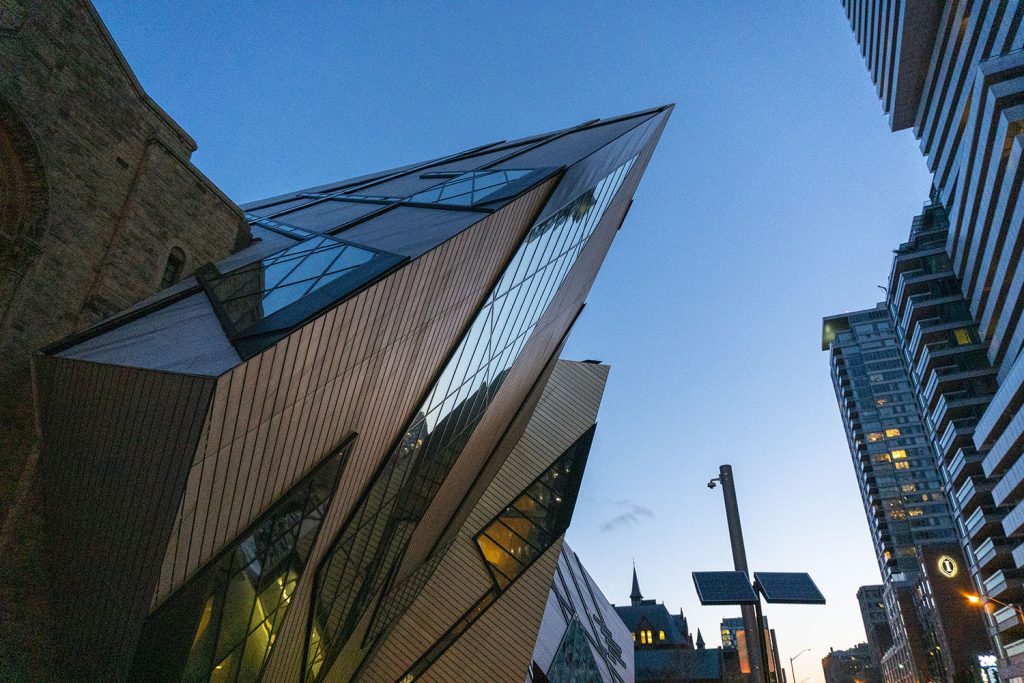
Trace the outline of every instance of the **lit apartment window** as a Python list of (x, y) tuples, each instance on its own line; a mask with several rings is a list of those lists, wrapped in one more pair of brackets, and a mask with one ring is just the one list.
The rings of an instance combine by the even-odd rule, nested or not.
[(663, 630), (659, 630), (659, 639), (660, 641), (664, 641), (665, 639), (665, 633)]
[(903, 484), (900, 489), (905, 493), (914, 493), (917, 489), (916, 484)]
[(969, 331), (965, 328), (959, 328), (954, 331), (954, 334), (957, 345), (967, 345), (971, 343), (971, 337)]
[(891, 452), (891, 456), (893, 460), (901, 459), (905, 459), (907, 456), (906, 451), (902, 449), (896, 449)]
[(892, 428), (884, 430), (886, 437), (897, 437), (901, 435), (901, 430), (898, 428)]
[(907, 513), (910, 517), (914, 517), (923, 515), (923, 509), (913, 508), (907, 511)]
[(898, 462), (894, 463), (894, 465), (895, 469), (904, 470), (909, 469), (909, 463), (904, 461), (902, 462)]
[(884, 434), (881, 432), (873, 432), (868, 434), (868, 442), (876, 442), (884, 438)]
[(884, 398), (880, 398), (876, 400), (876, 405), (880, 407), (886, 405), (888, 400)]

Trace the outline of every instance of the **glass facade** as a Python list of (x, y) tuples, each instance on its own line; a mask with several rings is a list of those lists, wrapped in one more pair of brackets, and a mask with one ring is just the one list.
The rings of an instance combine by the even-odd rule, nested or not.
[(568, 527), (583, 469), (594, 431), (590, 429), (478, 535), (475, 540), (496, 585), (503, 590), (513, 581), (557, 539)]
[(132, 680), (163, 680), (187, 683), (238, 683), (258, 681), (268, 658), (336, 486), (349, 442), (327, 459), (270, 508), (260, 520), (167, 601), (148, 619), (132, 670)]
[(573, 619), (565, 632), (557, 650), (554, 658), (546, 673), (547, 678), (550, 683), (603, 683), (603, 678), (599, 671), (584, 630), (577, 619)]
[[(568, 528), (596, 425), (582, 435), (539, 477), (479, 533), (475, 539), (494, 582), (493, 587), (478, 600), (400, 679), (400, 683), (409, 683), (421, 675), (499, 598), (506, 588), (543, 554)], [(529, 518), (523, 515), (524, 508), (531, 511)], [(547, 500), (549, 508), (540, 503), (539, 499)], [(585, 641), (587, 636), (581, 631), (581, 635)]]
[(320, 567), (307, 658), (306, 681), (316, 681), (325, 661), (329, 665), (352, 634), (363, 613), (374, 603), (396, 567), (411, 534), (513, 365), (634, 163), (634, 156), (550, 216), (533, 226), (514, 255), (414, 418)]
[(470, 206), (480, 203), (494, 195), (514, 181), (521, 179), (531, 174), (532, 170), (482, 170), (463, 173), (432, 189), (412, 195), (407, 201), (421, 203), (433, 203)]
[[(402, 261), (403, 257), (345, 242), (333, 237), (314, 234), (297, 243), (238, 269), (221, 274), (212, 266), (196, 272), (228, 336), (242, 355), (247, 357), (267, 346), (258, 342), (254, 345), (241, 343), (243, 339), (273, 332), (286, 332), (329, 305), (335, 303)], [(258, 218), (254, 223), (283, 234), (288, 234), (285, 224)], [(292, 238), (308, 235), (307, 231), (292, 228)], [(274, 223), (272, 228), (263, 223)]]

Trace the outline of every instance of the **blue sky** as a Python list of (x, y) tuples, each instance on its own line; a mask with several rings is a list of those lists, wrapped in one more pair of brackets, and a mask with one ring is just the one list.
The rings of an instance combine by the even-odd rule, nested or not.
[(196, 2), (97, 0), (98, 9), (146, 89), (199, 143), (195, 163), (238, 203), (494, 142), (671, 102), (678, 105), (566, 351), (566, 358), (598, 358), (613, 366), (590, 461), (569, 540), (612, 602), (626, 602), (634, 557), (645, 594), (683, 611), (713, 647), (723, 609), (698, 606), (689, 573), (730, 566), (721, 494), (704, 486), (724, 461), (735, 467), (751, 566), (763, 570), (809, 570), (830, 601), (826, 607), (769, 607), (784, 660), (806, 647), (815, 651), (798, 659), (796, 682), (821, 680), (820, 656), (865, 639), (854, 594), (859, 585), (880, 581), (820, 341), (821, 316), (873, 305), (888, 274), (891, 256), (926, 197), (930, 179), (911, 133), (889, 134), (877, 97), (838, 2), (785, 2), (402, 3)]

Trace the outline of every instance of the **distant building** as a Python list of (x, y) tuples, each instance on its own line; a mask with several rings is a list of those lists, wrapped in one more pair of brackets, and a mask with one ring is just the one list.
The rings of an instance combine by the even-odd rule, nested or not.
[(627, 606), (615, 606), (616, 612), (631, 632), (634, 645), (635, 679), (637, 683), (707, 683), (727, 680), (722, 649), (706, 649), (703, 637), (698, 630), (696, 638), (689, 632), (687, 620), (683, 613), (671, 614), (662, 602), (643, 598), (634, 567), (630, 598), (631, 604)]
[(634, 657), (631, 634), (581, 563), (579, 558), (567, 544), (563, 544), (537, 638), (527, 683), (634, 683)]
[(857, 592), (857, 597), (872, 659), (872, 664), (880, 672), (883, 654), (892, 646), (893, 640), (892, 633), (886, 613), (883, 594), (885, 586), (879, 585), (861, 586)]
[(881, 680), (880, 673), (874, 663), (870, 645), (862, 642), (853, 648), (842, 650), (836, 650), (832, 649), (828, 655), (822, 659), (822, 666), (826, 683), (877, 683)]
[[(738, 671), (743, 674), (749, 674), (750, 670), (745, 643), (746, 635), (744, 628), (744, 622), (742, 617), (735, 617), (731, 618), (723, 618), (720, 625), (723, 652), (735, 652), (737, 657)], [(765, 640), (768, 646), (768, 674), (771, 681), (785, 681), (785, 671), (781, 664), (778, 652), (778, 646), (775, 631), (770, 628), (767, 617), (763, 617), (763, 627), (765, 631)]]

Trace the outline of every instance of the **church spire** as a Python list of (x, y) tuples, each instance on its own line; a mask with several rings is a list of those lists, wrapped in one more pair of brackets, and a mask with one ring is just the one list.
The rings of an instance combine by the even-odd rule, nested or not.
[(643, 598), (639, 586), (634, 561), (632, 581), (632, 588), (630, 596), (631, 602), (633, 606), (639, 605)]
[(698, 632), (696, 640), (696, 647), (699, 651), (705, 649), (705, 642), (701, 633), (700, 629), (698, 627)]

